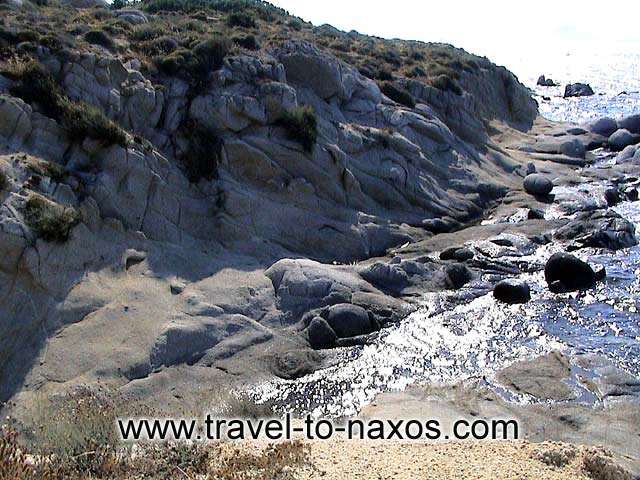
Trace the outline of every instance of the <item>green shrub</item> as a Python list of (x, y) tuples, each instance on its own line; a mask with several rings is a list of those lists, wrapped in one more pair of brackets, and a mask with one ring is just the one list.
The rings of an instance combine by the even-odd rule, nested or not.
[(90, 30), (84, 34), (84, 38), (88, 43), (102, 46), (110, 50), (115, 50), (115, 44), (113, 40), (107, 33), (102, 30)]
[(128, 3), (127, 0), (113, 0), (110, 7), (114, 10), (118, 10), (126, 7)]
[(218, 166), (222, 150), (222, 141), (217, 132), (194, 122), (190, 122), (182, 128), (188, 141), (187, 149), (181, 156), (181, 161), (185, 168), (186, 175), (190, 182), (197, 183), (200, 179), (211, 180), (217, 178), (218, 174)]
[(311, 107), (307, 106), (300, 106), (284, 112), (278, 122), (287, 132), (289, 138), (300, 143), (307, 152), (311, 152), (317, 140), (317, 121), (315, 113)]
[(71, 207), (65, 207), (53, 202), (38, 194), (31, 193), (25, 202), (24, 213), (25, 221), (37, 236), (49, 242), (53, 242), (62, 243), (68, 239), (71, 229), (78, 221), (79, 217), (77, 211)]
[(302, 22), (298, 19), (293, 18), (295, 19), (290, 19), (287, 23), (287, 25), (291, 28), (296, 31), (300, 31), (302, 28)]
[(122, 146), (126, 145), (127, 139), (126, 135), (122, 129), (116, 124), (110, 120), (97, 108), (89, 104), (78, 102), (70, 102), (67, 99), (62, 121), (67, 132), (71, 139), (81, 141), (86, 137), (100, 141), (107, 145), (118, 144)]
[(226, 38), (219, 36), (215, 36), (199, 43), (193, 48), (193, 52), (198, 59), (200, 64), (208, 71), (218, 69), (222, 66), (224, 59), (231, 47), (231, 42)]
[(150, 56), (154, 56), (162, 54), (168, 54), (174, 51), (179, 47), (179, 43), (175, 38), (167, 36), (163, 36), (146, 42), (141, 42), (138, 47), (142, 51), (146, 54)]
[(252, 15), (244, 12), (230, 14), (226, 22), (229, 27), (255, 28), (256, 24), (255, 20)]
[(415, 101), (410, 93), (403, 88), (397, 86), (389, 82), (385, 82), (381, 87), (381, 91), (388, 97), (394, 101), (407, 107), (411, 108), (415, 107)]
[(49, 73), (37, 62), (32, 60), (25, 63), (16, 65), (11, 71), (5, 72), (12, 78), (20, 81), (11, 87), (10, 91), (13, 95), (23, 99), (26, 103), (38, 105), (45, 115), (57, 119), (62, 115), (62, 93), (60, 88)]
[(148, 24), (142, 24), (134, 27), (131, 33), (131, 38), (138, 41), (147, 41), (155, 39), (164, 35), (165, 29), (158, 25)]
[(259, 50), (261, 46), (257, 39), (256, 39), (254, 35), (244, 35), (246, 36), (241, 36), (233, 38), (233, 42), (237, 45), (248, 50)]
[(429, 80), (430, 85), (440, 90), (446, 91), (450, 91), (458, 95), (462, 95), (462, 89), (455, 80), (450, 77), (446, 75), (440, 75), (436, 77)]

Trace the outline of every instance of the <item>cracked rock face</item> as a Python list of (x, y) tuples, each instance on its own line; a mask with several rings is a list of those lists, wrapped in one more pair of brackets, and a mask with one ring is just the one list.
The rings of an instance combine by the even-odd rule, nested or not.
[[(147, 78), (136, 63), (94, 53), (72, 53), (64, 62), (51, 54), (40, 58), (69, 97), (96, 106), (129, 133), (127, 146), (107, 146), (96, 140), (70, 142), (61, 125), (10, 93), (11, 79), (0, 81), (0, 166), (8, 181), (0, 196), (0, 275), (3, 294), (0, 303), (0, 399), (6, 400), (26, 386), (52, 382), (62, 386), (99, 378), (149, 393), (160, 371), (190, 365), (195, 382), (209, 374), (212, 365), (232, 373), (253, 358), (256, 375), (266, 375), (269, 368), (288, 376), (318, 363), (300, 356), (258, 361), (258, 345), (279, 352), (310, 349), (306, 327), (317, 333), (319, 349), (335, 343), (337, 337), (358, 337), (400, 319), (411, 307), (393, 296), (405, 287), (431, 275), (454, 288), (472, 278), (466, 267), (452, 267), (438, 278), (439, 267), (426, 262), (374, 263), (367, 266), (335, 265), (384, 254), (388, 248), (431, 235), (422, 227), (441, 221), (452, 228), (477, 217), (508, 190), (500, 182), (516, 184), (506, 155), (487, 152), (486, 120), (524, 127), (533, 121), (537, 109), (525, 90), (506, 69), (482, 69), (482, 83), (464, 73), (462, 96), (413, 81), (406, 85), (419, 102), (414, 109), (401, 106), (381, 94), (377, 84), (340, 60), (306, 43), (289, 42), (259, 57), (244, 55), (229, 57), (195, 96), (181, 78)], [(65, 242), (44, 241), (26, 222), (24, 204), (33, 193), (78, 212), (78, 219)], [(190, 183), (182, 166), (194, 122), (218, 133), (222, 145), (216, 178)], [(304, 104), (315, 110), (319, 137), (310, 152), (289, 138), (278, 121), (284, 112)], [(144, 22), (133, 10), (126, 21)]]

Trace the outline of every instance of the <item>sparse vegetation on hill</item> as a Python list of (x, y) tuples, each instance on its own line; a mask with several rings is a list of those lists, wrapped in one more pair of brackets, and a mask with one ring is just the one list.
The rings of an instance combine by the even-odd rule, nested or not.
[(307, 152), (311, 152), (316, 141), (317, 137), (317, 121), (315, 113), (311, 107), (307, 106), (303, 106), (284, 112), (279, 122), (286, 130), (289, 138), (300, 143)]
[(33, 193), (27, 199), (25, 203), (24, 214), (26, 222), (38, 237), (50, 242), (63, 242), (68, 239), (71, 229), (78, 221), (79, 217), (77, 211), (73, 208), (60, 205), (47, 199), (41, 195)]
[(69, 99), (46, 69), (36, 61), (14, 63), (7, 72), (10, 77), (14, 78), (17, 82), (11, 89), (12, 93), (26, 102), (40, 108), (45, 115), (61, 122), (72, 140), (82, 141), (86, 136), (102, 142), (106, 145), (118, 144), (125, 145), (127, 140), (126, 134), (119, 126), (110, 120), (97, 108), (82, 102), (76, 102)]

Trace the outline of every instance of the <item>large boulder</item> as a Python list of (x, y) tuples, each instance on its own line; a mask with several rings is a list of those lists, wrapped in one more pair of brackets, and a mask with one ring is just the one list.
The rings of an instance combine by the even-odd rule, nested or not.
[(532, 195), (539, 196), (545, 196), (549, 194), (553, 189), (553, 183), (545, 176), (541, 174), (531, 174), (526, 176), (523, 182), (523, 186), (526, 192)]
[(547, 262), (544, 269), (545, 278), (550, 290), (555, 293), (563, 293), (592, 288), (598, 280), (602, 280), (606, 275), (604, 268), (596, 273), (589, 264), (570, 254), (562, 252), (560, 252), (551, 256)]
[(311, 347), (317, 350), (333, 348), (336, 344), (338, 338), (336, 332), (331, 327), (326, 320), (320, 317), (314, 317), (310, 323), (307, 329), (308, 336)]
[(634, 134), (640, 134), (640, 114), (636, 114), (626, 117), (619, 121), (619, 128), (625, 129)]
[(622, 151), (626, 147), (633, 144), (637, 142), (637, 137), (627, 130), (625, 129), (619, 129), (611, 135), (608, 140), (608, 144), (611, 149), (617, 151)]
[(637, 244), (634, 224), (622, 217), (616, 212), (612, 210), (594, 210), (579, 213), (575, 218), (555, 232), (554, 238), (564, 241), (571, 240), (579, 247), (603, 248), (613, 250), (631, 247)]
[(326, 320), (328, 324), (335, 332), (339, 338), (344, 338), (353, 337), (370, 333), (375, 330), (367, 312), (364, 308), (351, 304), (339, 304), (330, 307), (327, 311), (326, 316)]
[(569, 84), (565, 87), (564, 98), (573, 97), (591, 96), (595, 94), (593, 90), (590, 85), (582, 83), (576, 83), (572, 84)]
[(608, 206), (614, 206), (621, 202), (621, 197), (620, 192), (617, 188), (613, 187), (609, 187), (605, 192), (604, 194), (605, 202), (606, 200)]
[(614, 133), (619, 127), (617, 121), (610, 117), (604, 117), (599, 119), (589, 126), (589, 130), (593, 133), (607, 137)]
[(493, 291), (493, 294), (496, 299), (502, 302), (510, 304), (519, 304), (526, 303), (531, 299), (530, 288), (526, 282), (514, 279), (506, 279), (496, 284)]
[(279, 57), (285, 68), (288, 81), (312, 89), (321, 99), (327, 99), (333, 96), (343, 93), (344, 87), (342, 82), (340, 65), (336, 59), (324, 56), (311, 45), (303, 44), (292, 44), (288, 46), (290, 47), (288, 51)]
[(446, 265), (444, 269), (446, 287), (450, 289), (456, 290), (461, 288), (473, 279), (473, 275), (470, 269), (464, 265), (459, 263)]

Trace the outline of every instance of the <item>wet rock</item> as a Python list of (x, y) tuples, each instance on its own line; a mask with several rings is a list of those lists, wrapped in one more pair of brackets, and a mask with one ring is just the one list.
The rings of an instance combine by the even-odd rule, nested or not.
[(592, 288), (598, 280), (602, 280), (607, 273), (603, 273), (604, 269), (596, 273), (589, 264), (570, 254), (562, 252), (558, 252), (550, 257), (545, 266), (545, 279), (551, 291), (555, 293), (563, 293)]
[(329, 327), (333, 329), (339, 338), (344, 338), (353, 337), (370, 333), (374, 330), (368, 314), (364, 308), (350, 304), (340, 304), (330, 307), (326, 313), (326, 320)]
[(527, 217), (529, 220), (540, 219), (544, 219), (545, 215), (543, 211), (539, 209), (538, 209), (533, 208), (529, 209), (527, 213)]
[(470, 269), (462, 264), (453, 264), (445, 266), (444, 271), (446, 280), (445, 280), (447, 288), (456, 290), (461, 288), (468, 283), (473, 279), (473, 275)]
[(640, 134), (640, 114), (636, 114), (626, 117), (619, 121), (619, 127), (627, 130), (633, 134)]
[(593, 90), (590, 85), (582, 83), (576, 83), (572, 84), (569, 84), (565, 87), (564, 98), (574, 97), (591, 96), (595, 94)]
[(608, 142), (609, 147), (613, 150), (618, 151), (622, 151), (626, 147), (635, 143), (638, 138), (632, 134), (628, 130), (624, 129), (619, 129), (609, 137)]
[(599, 119), (589, 126), (589, 130), (593, 133), (607, 137), (613, 134), (619, 128), (617, 121), (610, 117), (604, 117)]
[(631, 187), (624, 190), (624, 194), (627, 200), (630, 201), (637, 201), (639, 197), (637, 188)]
[(571, 388), (562, 381), (569, 378), (571, 369), (568, 359), (559, 352), (554, 351), (547, 355), (530, 360), (517, 362), (499, 372), (497, 376), (498, 380), (509, 389), (544, 400), (560, 401), (574, 399), (575, 395)]
[(464, 247), (451, 247), (441, 252), (439, 258), (442, 260), (449, 260), (464, 261), (472, 259), (474, 257), (474, 253), (471, 249)]
[(616, 212), (612, 210), (595, 210), (580, 213), (567, 224), (556, 231), (554, 235), (555, 239), (564, 241), (571, 240), (580, 248), (589, 247), (616, 250), (633, 246), (637, 244), (634, 224), (622, 217)]
[(538, 79), (537, 81), (537, 85), (539, 86), (550, 87), (558, 86), (558, 84), (554, 82), (551, 78), (546, 78), (545, 75), (541, 75)]
[(308, 326), (307, 331), (308, 336), (311, 347), (317, 350), (333, 348), (336, 344), (337, 338), (338, 338), (336, 333), (327, 322), (326, 320), (320, 317), (315, 317)]
[(527, 283), (519, 280), (510, 279), (506, 279), (495, 285), (493, 292), (494, 297), (499, 301), (510, 304), (519, 304), (526, 303), (531, 300), (530, 288)]
[(537, 174), (531, 174), (526, 176), (523, 182), (523, 186), (526, 192), (533, 195), (540, 196), (545, 196), (549, 194), (553, 189), (553, 183), (548, 178), (543, 175), (535, 173)]
[(620, 194), (619, 190), (618, 189), (614, 187), (610, 187), (605, 191), (604, 196), (606, 202), (609, 207), (617, 205), (621, 201)]

